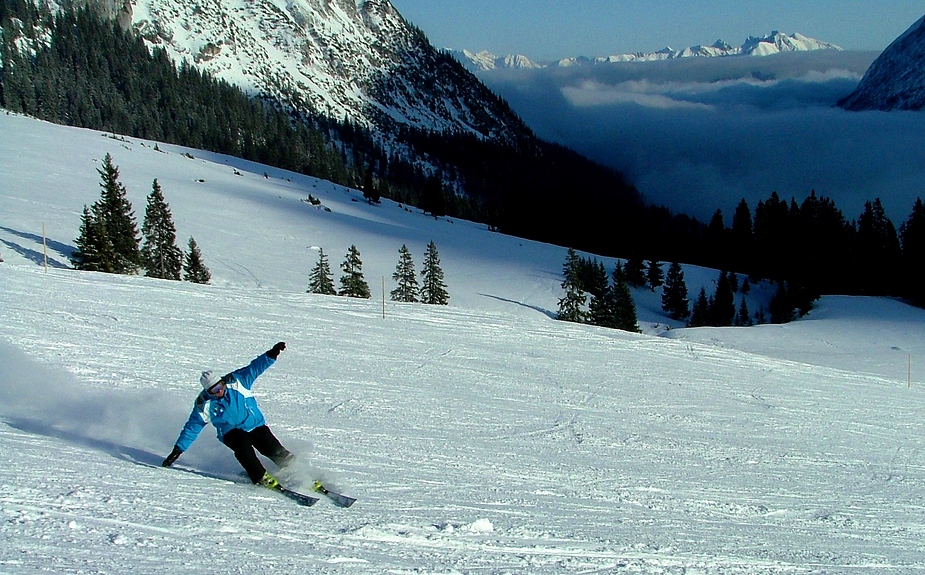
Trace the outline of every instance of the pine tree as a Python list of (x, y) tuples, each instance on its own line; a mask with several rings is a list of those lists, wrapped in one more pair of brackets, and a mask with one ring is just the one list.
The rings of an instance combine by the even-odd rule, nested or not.
[(574, 249), (569, 248), (563, 268), (564, 279), (560, 286), (566, 291), (565, 296), (559, 300), (557, 316), (558, 320), (580, 323), (585, 321), (584, 306), (586, 302), (586, 296), (579, 284), (580, 260)]
[(118, 181), (119, 169), (113, 165), (111, 155), (105, 155), (102, 168), (97, 170), (101, 177), (101, 194), (97, 216), (102, 224), (113, 248), (114, 258), (111, 267), (115, 273), (130, 274), (136, 273), (141, 265), (141, 255), (137, 227), (132, 206), (128, 199), (125, 187)]
[(628, 259), (623, 267), (627, 282), (633, 287), (636, 288), (644, 286), (646, 282), (645, 273), (645, 264), (643, 259), (635, 256), (633, 256)]
[(652, 260), (648, 260), (646, 268), (646, 280), (652, 291), (663, 285), (664, 275), (661, 265), (658, 261)]
[(732, 260), (732, 264), (736, 267), (733, 269), (743, 269), (747, 270), (753, 263), (749, 260), (752, 249), (753, 237), (752, 220), (750, 207), (743, 197), (734, 212), (730, 234), (730, 245)]
[(743, 280), (741, 285), (739, 289), (739, 292), (746, 296), (750, 292), (751, 288), (751, 284), (749, 278), (746, 276)]
[(744, 295), (741, 299), (740, 305), (735, 319), (734, 325), (739, 326), (747, 327), (753, 324), (747, 305)]
[(729, 265), (729, 261), (730, 254), (728, 237), (730, 232), (725, 226), (722, 211), (717, 209), (711, 219), (704, 233), (704, 249), (707, 262), (714, 267), (724, 267)]
[(152, 190), (148, 197), (146, 210), (142, 230), (142, 236), (143, 240), (141, 252), (142, 261), (146, 271), (145, 276), (173, 280), (180, 280), (183, 263), (183, 253), (176, 245), (176, 230), (169, 206), (166, 202), (156, 178), (152, 186)]
[(919, 197), (914, 204), (913, 209), (909, 217), (900, 227), (899, 234), (905, 273), (903, 289), (903, 293), (914, 305), (925, 306), (925, 284), (918, 275), (921, 262), (925, 261), (925, 205)]
[(688, 318), (690, 313), (687, 287), (685, 282), (683, 270), (679, 262), (672, 262), (669, 266), (662, 294), (662, 308), (671, 318), (679, 321)]
[[(607, 278), (606, 270), (602, 267), (604, 275), (605, 286), (597, 293), (593, 293), (588, 304), (587, 321), (593, 325), (610, 328), (617, 328), (618, 320), (617, 321), (616, 298), (614, 288)], [(623, 269), (618, 260), (614, 274)]]
[(98, 207), (95, 203), (92, 209), (85, 205), (82, 213), (78, 239), (74, 240), (77, 248), (70, 256), (71, 264), (79, 270), (115, 273), (111, 263), (115, 260), (113, 248), (100, 218), (94, 213), (98, 211)]
[(374, 181), (372, 167), (368, 167), (365, 173), (363, 187), (364, 198), (371, 204), (376, 204), (380, 203), (380, 193), (377, 188)]
[(319, 248), (319, 259), (311, 271), (309, 278), (308, 293), (327, 295), (337, 295), (334, 283), (333, 277), (327, 257), (323, 250)]
[(190, 282), (201, 284), (209, 284), (211, 280), (211, 275), (209, 270), (203, 262), (201, 253), (196, 242), (192, 236), (188, 243), (188, 251), (185, 257), (184, 268), (184, 280)]
[(779, 282), (777, 290), (769, 303), (769, 313), (771, 323), (778, 324), (788, 323), (794, 319), (795, 311), (788, 286), (785, 282)]
[(414, 303), (419, 301), (417, 296), (419, 289), (412, 254), (405, 244), (399, 249), (399, 260), (392, 278), (396, 281), (398, 285), (391, 293), (391, 300), (401, 302)]
[(711, 303), (706, 294), (705, 288), (702, 287), (697, 299), (694, 304), (692, 309), (689, 323), (689, 327), (699, 327), (709, 325), (709, 319)]
[(362, 273), (362, 262), (360, 259), (360, 253), (355, 245), (351, 245), (341, 265), (341, 270), (346, 274), (340, 278), (341, 289), (338, 295), (350, 297), (367, 299), (371, 298), (370, 289)]
[(431, 213), (435, 217), (441, 217), (446, 215), (446, 199), (440, 179), (436, 176), (432, 176), (426, 180), (419, 202), (419, 206), (422, 211)]
[(597, 260), (586, 259), (581, 259), (581, 289), (585, 291), (590, 295), (592, 300), (603, 298), (609, 287), (610, 282), (605, 265), (601, 262)]
[(711, 300), (711, 304), (709, 312), (709, 325), (724, 327), (732, 325), (736, 312), (734, 298), (734, 293), (729, 279), (729, 275), (726, 271), (722, 271), (717, 282), (717, 286), (714, 296)]
[(441, 305), (447, 305), (449, 298), (447, 287), (444, 282), (444, 274), (440, 266), (440, 260), (435, 243), (431, 241), (426, 250), (421, 274), (422, 278), (421, 293), (421, 301), (426, 304)]
[(880, 199), (876, 198), (873, 202), (866, 202), (864, 211), (858, 219), (857, 232), (857, 251), (858, 263), (865, 270), (858, 275), (862, 292), (867, 295), (888, 295), (895, 287), (899, 262), (901, 258), (900, 242), (894, 226), (886, 216)]
[(614, 327), (625, 331), (634, 332), (640, 332), (638, 324), (634, 301), (631, 294), (630, 287), (625, 271), (618, 264), (613, 273), (613, 283), (611, 290), (613, 301)]

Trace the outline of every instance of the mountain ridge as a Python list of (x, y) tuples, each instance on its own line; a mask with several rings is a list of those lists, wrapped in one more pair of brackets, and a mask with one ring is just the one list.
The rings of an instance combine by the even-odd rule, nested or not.
[(785, 34), (775, 30), (765, 36), (749, 36), (740, 47), (734, 47), (720, 39), (709, 46), (698, 45), (676, 50), (669, 46), (655, 52), (641, 52), (617, 54), (603, 57), (576, 56), (546, 63), (535, 61), (524, 55), (513, 55), (497, 56), (488, 51), (472, 52), (468, 50), (446, 50), (456, 57), (472, 72), (482, 72), (497, 69), (532, 69), (554, 67), (588, 66), (626, 62), (642, 62), (694, 57), (763, 56), (784, 52), (827, 50), (843, 50), (840, 46), (805, 36), (799, 33)]
[(870, 66), (855, 91), (840, 101), (838, 105), (850, 111), (875, 110), (882, 111), (905, 110), (920, 110), (925, 108), (925, 72), (922, 65), (925, 60), (925, 16), (923, 16), (888, 46)]
[(136, 0), (131, 7), (131, 28), (144, 38), (150, 48), (163, 48), (175, 62), (185, 61), (254, 95), (267, 97), (294, 111), (315, 113), (393, 135), (402, 125), (430, 131), (462, 131), (490, 138), (505, 134), (522, 135), (528, 131), (521, 121), (480, 83), (454, 68), (443, 54), (432, 47), (422, 32), (406, 21), (387, 0), (296, 0), (280, 3), (269, 0), (254, 0), (237, 6), (223, 3), (191, 4), (168, 0)]

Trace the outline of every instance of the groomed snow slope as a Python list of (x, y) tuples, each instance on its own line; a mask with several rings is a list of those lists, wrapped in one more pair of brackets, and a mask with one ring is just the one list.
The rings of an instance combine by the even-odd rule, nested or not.
[[(555, 322), (545, 313), (554, 308), (564, 250), (484, 233), (494, 247), (483, 257), (467, 243), (482, 230), (466, 222), (435, 221), (387, 204), (372, 212), (338, 188), (320, 193), (333, 209), (296, 216), (276, 205), (314, 191), (269, 172), (292, 196), (258, 187), (254, 174), (220, 176), (221, 165), (19, 118), (0, 121), (0, 228), (4, 259), (0, 272), (0, 570), (4, 573), (721, 573), (915, 573), (925, 571), (925, 454), (922, 449), (924, 396), (917, 355), (925, 340), (925, 312), (884, 300), (825, 297), (809, 318), (793, 324), (742, 329), (671, 329), (669, 339), (650, 323), (644, 335)], [(80, 157), (100, 157), (95, 141), (107, 143), (126, 180), (139, 213), (153, 173), (159, 178), (183, 236), (193, 233), (217, 279), (213, 287), (63, 269), (81, 205), (96, 200), (98, 176)], [(282, 479), (302, 488), (316, 476), (360, 500), (348, 511), (321, 502), (308, 510), (246, 483), (233, 458), (208, 429), (171, 471), (160, 467), (190, 409), (201, 369), (232, 370), (281, 340), (289, 347), (254, 386), (271, 426), (301, 459)], [(303, 283), (316, 254), (306, 248), (323, 244), (335, 266), (351, 241), (357, 242), (375, 279), (394, 270), (400, 236), (388, 211), (407, 215), (407, 241), (436, 239), (452, 296), (450, 307), (388, 304), (383, 318), (381, 302), (304, 294)], [(50, 249), (52, 265), (44, 272), (34, 221), (62, 226)], [(208, 182), (224, 177), (243, 184), (210, 197)], [(221, 212), (236, 213), (251, 208), (260, 222), (222, 221)], [(313, 217), (324, 215), (342, 223), (313, 236)], [(195, 167), (206, 183), (173, 166), (178, 159)], [(510, 272), (495, 283), (483, 279), (502, 267)], [(46, 185), (57, 172), (58, 201)], [(44, 170), (26, 171), (42, 153)], [(659, 320), (651, 304), (639, 313)]]

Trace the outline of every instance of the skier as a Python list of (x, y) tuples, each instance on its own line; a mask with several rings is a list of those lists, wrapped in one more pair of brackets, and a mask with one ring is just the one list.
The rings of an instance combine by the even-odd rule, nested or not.
[(284, 448), (268, 427), (251, 390), (256, 378), (275, 362), (279, 355), (286, 347), (284, 342), (279, 342), (271, 349), (253, 360), (250, 364), (221, 377), (212, 370), (203, 371), (200, 380), (203, 390), (197, 397), (188, 420), (184, 426), (172, 451), (161, 465), (168, 468), (191, 446), (207, 423), (211, 423), (216, 429), (218, 439), (231, 449), (253, 483), (272, 489), (280, 487), (277, 479), (267, 472), (255, 453), (255, 449), (269, 458), (280, 467), (286, 466), (293, 458), (293, 454)]

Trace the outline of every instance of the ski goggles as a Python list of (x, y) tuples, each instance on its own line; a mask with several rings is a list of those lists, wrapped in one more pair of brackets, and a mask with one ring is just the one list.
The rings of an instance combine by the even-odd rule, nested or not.
[(223, 390), (227, 387), (224, 380), (220, 380), (220, 381), (208, 389), (207, 391), (210, 395), (217, 396)]

